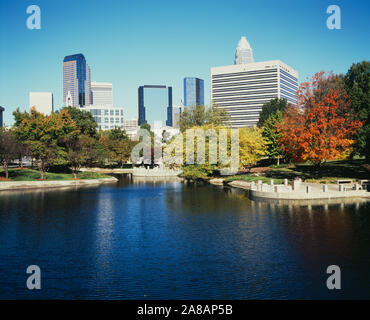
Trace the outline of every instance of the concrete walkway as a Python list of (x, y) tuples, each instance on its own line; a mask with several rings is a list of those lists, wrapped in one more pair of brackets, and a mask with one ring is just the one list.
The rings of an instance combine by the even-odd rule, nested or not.
[[(357, 184), (345, 184), (341, 185), (335, 184), (327, 184), (307, 183), (299, 181), (292, 181), (290, 185), (286, 179), (285, 184), (274, 184), (271, 182), (270, 184), (262, 183), (262, 181), (256, 182), (249, 182), (241, 180), (236, 180), (226, 184), (229, 186), (242, 189), (250, 190), (250, 196), (256, 198), (292, 200), (330, 199), (349, 198), (370, 198), (370, 192), (361, 189), (361, 187)], [(214, 179), (214, 181), (211, 180), (210, 183), (215, 184), (221, 184), (221, 179)]]
[(6, 181), (0, 182), (0, 191), (18, 190), (27, 189), (52, 188), (56, 188), (78, 186), (97, 185), (97, 184), (117, 182), (119, 180), (113, 176), (109, 178), (93, 179), (70, 180), (48, 181)]
[(252, 183), (250, 189), (250, 196), (258, 198), (279, 199), (295, 200), (314, 199), (328, 199), (343, 198), (364, 197), (369, 194), (366, 190), (362, 190), (358, 184), (348, 184), (344, 185), (330, 184), (324, 184), (306, 183), (294, 180), (291, 185), (287, 184), (279, 185), (269, 184), (264, 184), (260, 183), (256, 184)]

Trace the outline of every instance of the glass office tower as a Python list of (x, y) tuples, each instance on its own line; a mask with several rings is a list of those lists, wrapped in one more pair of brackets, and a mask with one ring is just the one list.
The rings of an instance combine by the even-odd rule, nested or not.
[(187, 77), (185, 78), (184, 79), (184, 106), (190, 107), (191, 106), (200, 105), (204, 105), (204, 80), (193, 77)]
[[(76, 54), (74, 55), (66, 56), (63, 61), (63, 100), (65, 105), (79, 106), (82, 107), (91, 104), (91, 80), (90, 69), (83, 54)], [(72, 101), (67, 103), (67, 97), (71, 98)]]
[(0, 106), (0, 127), (4, 126), (3, 125), (3, 112), (6, 110), (4, 108)]
[(165, 120), (166, 126), (173, 126), (173, 115), (172, 92), (172, 87), (168, 87), (164, 85), (146, 85), (138, 87), (138, 112), (139, 116), (138, 121), (138, 125), (146, 123), (152, 125), (156, 122), (161, 121), (163, 124)]

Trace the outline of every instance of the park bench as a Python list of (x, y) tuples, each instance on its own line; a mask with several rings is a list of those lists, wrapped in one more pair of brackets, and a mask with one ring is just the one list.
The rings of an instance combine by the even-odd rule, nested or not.
[(370, 191), (370, 180), (358, 180), (358, 184), (362, 187), (362, 189), (369, 191)]
[(341, 180), (337, 180), (336, 183), (339, 184), (348, 184), (353, 183), (353, 181), (349, 179), (339, 179)]

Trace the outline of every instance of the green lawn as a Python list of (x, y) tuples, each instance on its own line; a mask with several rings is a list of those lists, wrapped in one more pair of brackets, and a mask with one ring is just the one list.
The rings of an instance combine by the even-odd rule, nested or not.
[(241, 175), (236, 175), (228, 177), (224, 179), (225, 182), (229, 182), (239, 180), (241, 180), (249, 182), (261, 180), (263, 183), (267, 183), (269, 184), (271, 179), (273, 179), (275, 184), (282, 184), (284, 180), (279, 178), (274, 178), (263, 176), (259, 176), (251, 174), (239, 174)]
[[(31, 169), (23, 169), (13, 168), (9, 170), (9, 181), (36, 181), (42, 177), (39, 171)], [(70, 180), (74, 178), (73, 173), (59, 173), (45, 172), (45, 179), (50, 181), (61, 180)], [(108, 178), (111, 176), (93, 172), (81, 172), (77, 175), (79, 179), (91, 179)], [(0, 169), (0, 177), (3, 178), (5, 177), (4, 169)], [(3, 181), (5, 180), (0, 180), (0, 182)]]
[(300, 164), (296, 164), (293, 168), (270, 166), (271, 170), (265, 173), (265, 177), (294, 179), (296, 177), (300, 177), (303, 181), (321, 183), (336, 183), (336, 180), (341, 179), (350, 179), (355, 181), (361, 179), (370, 179), (370, 172), (361, 166), (366, 162), (360, 158), (352, 161), (347, 160), (337, 161), (330, 161), (324, 164), (320, 168), (309, 163)]
[(252, 174), (242, 174), (228, 177), (224, 180), (228, 182), (236, 180), (253, 181), (262, 180), (263, 183), (269, 183), (270, 179), (274, 179), (275, 184), (283, 183), (284, 178), (291, 180), (298, 177), (307, 182), (320, 183), (327, 184), (332, 183), (336, 183), (337, 180), (344, 179), (350, 179), (354, 181), (361, 179), (370, 179), (370, 172), (362, 166), (365, 162), (363, 159), (356, 159), (352, 161), (347, 160), (339, 161), (330, 161), (324, 164), (320, 168), (309, 163), (291, 165), (283, 164), (279, 166), (275, 165), (269, 166), (269, 170), (259, 175)]

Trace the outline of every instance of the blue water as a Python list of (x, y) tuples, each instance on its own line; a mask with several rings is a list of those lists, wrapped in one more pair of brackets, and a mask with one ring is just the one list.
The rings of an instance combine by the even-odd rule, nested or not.
[[(180, 182), (148, 182), (123, 176), (119, 183), (87, 188), (75, 189), (0, 193), (0, 299), (221, 299), (315, 299), (370, 298), (370, 203), (360, 199), (347, 203), (336, 202), (325, 205), (316, 202), (285, 204), (250, 201), (245, 191), (220, 187), (185, 185)], [(37, 264), (41, 269), (43, 289), (29, 291), (26, 286), (26, 267)], [(333, 291), (326, 288), (326, 267), (333, 264), (341, 267), (342, 289)]]

